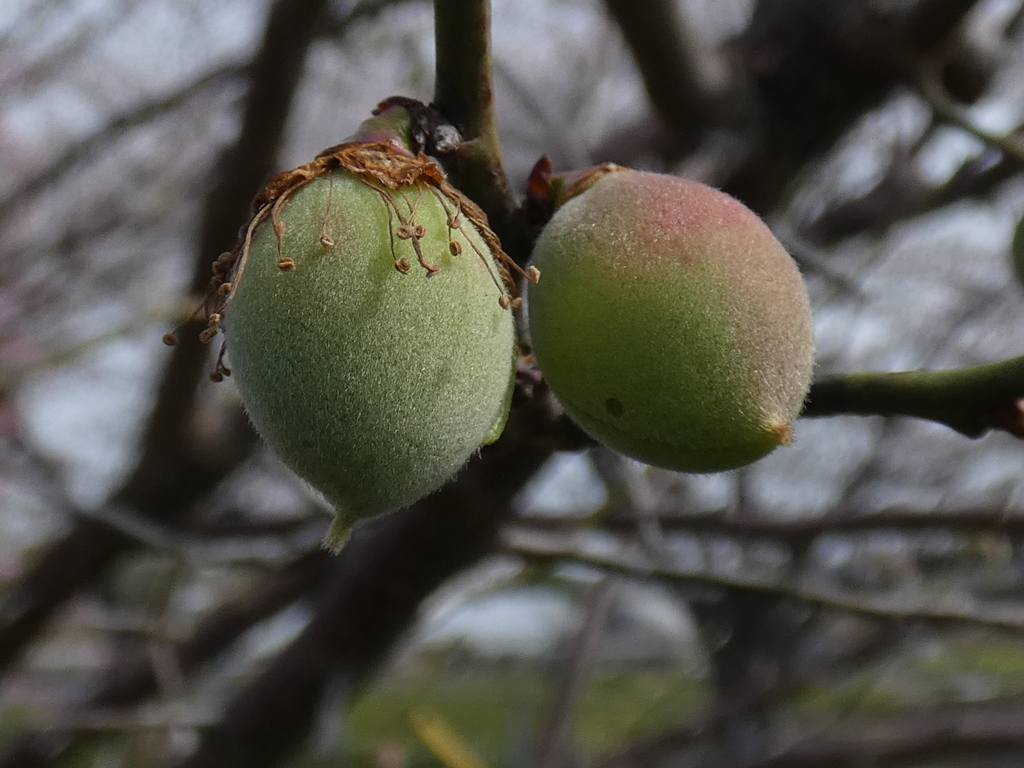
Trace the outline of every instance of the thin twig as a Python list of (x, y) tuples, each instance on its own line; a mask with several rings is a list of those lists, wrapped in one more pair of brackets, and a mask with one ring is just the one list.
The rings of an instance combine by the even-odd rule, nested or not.
[(322, 37), (332, 37), (338, 39), (342, 38), (348, 33), (352, 26), (358, 22), (373, 18), (383, 11), (406, 2), (413, 2), (417, 0), (365, 0), (366, 1), (357, 3), (342, 14), (334, 16), (326, 20), (320, 27), (318, 31)]
[(159, 551), (170, 552), (195, 565), (260, 563), (269, 564), (290, 560), (317, 546), (323, 535), (326, 525), (325, 519), (315, 516), (304, 516), (286, 529), (278, 528), (265, 535), (255, 535), (245, 532), (235, 535), (210, 536), (156, 522), (131, 509), (111, 504), (94, 509), (73, 507), (65, 511), (75, 516), (103, 523), (141, 544)]
[[(863, 515), (852, 508), (840, 508), (825, 516), (791, 519), (782, 519), (766, 514), (760, 515), (755, 507), (742, 516), (729, 515), (727, 507), (697, 513), (690, 511), (683, 512), (672, 508), (658, 508), (657, 526), (667, 532), (705, 533), (715, 535), (789, 540), (798, 542), (826, 535), (875, 533), (885, 531), (909, 534), (933, 531), (947, 531), (963, 535), (990, 533), (1018, 536), (1024, 535), (1024, 510), (1001, 509), (992, 507), (928, 513), (895, 507)], [(589, 522), (541, 515), (520, 514), (515, 524), (533, 530), (566, 534), (588, 527)], [(614, 511), (610, 515), (601, 517), (599, 527), (604, 530), (626, 533), (636, 530), (635, 515)]]
[(979, 764), (982, 755), (1005, 754), (1007, 750), (1019, 750), (1024, 719), (1024, 709), (1019, 705), (1001, 706), (982, 703), (940, 708), (930, 707), (878, 717), (858, 718), (840, 728), (832, 726), (826, 734), (794, 739), (789, 745), (771, 754), (740, 762), (731, 761), (712, 764), (712, 768), (842, 768), (853, 765), (919, 764), (924, 762), (947, 765)]
[(585, 618), (574, 641), (570, 657), (555, 691), (544, 731), (540, 740), (535, 768), (560, 768), (571, 763), (568, 752), (576, 709), (590, 673), (597, 646), (600, 639), (614, 592), (612, 578), (604, 577), (593, 586), (587, 596)]
[[(250, 67), (251, 79), (238, 140), (213, 173), (216, 183), (206, 203), (200, 228), (190, 290), (197, 293), (208, 284), (211, 258), (233, 242), (254, 193), (269, 174), (288, 121), (289, 107), (303, 72), (307, 51), (314, 40), (327, 0), (278, 0), (271, 8), (262, 45)], [(198, 341), (198, 322), (182, 332), (182, 342), (175, 347), (162, 374), (151, 414), (140, 444), (140, 460), (123, 486), (113, 496), (110, 503), (139, 511), (151, 518), (165, 522), (176, 520), (216, 487), (250, 452), (256, 436), (250, 431), (227, 443), (213, 456), (197, 451), (195, 426), (197, 404), (207, 362), (207, 348)], [(99, 578), (119, 554), (138, 545), (135, 539), (103, 523), (79, 518), (74, 528), (37, 557), (31, 568), (0, 598), (0, 669), (11, 663), (57, 609), (77, 590)]]
[(936, 114), (946, 121), (973, 135), (985, 143), (998, 148), (1008, 157), (1013, 159), (1018, 165), (1024, 166), (1024, 141), (1020, 132), (1024, 126), (1019, 126), (1004, 136), (980, 128), (968, 117), (964, 110), (950, 98), (943, 87), (941, 75), (942, 57), (930, 57), (920, 69), (919, 80), (919, 90)]
[(179, 108), (213, 85), (231, 77), (244, 75), (248, 69), (246, 64), (230, 63), (209, 71), (171, 93), (148, 101), (114, 118), (93, 133), (66, 148), (53, 159), (49, 166), (0, 200), (0, 220), (8, 217), (20, 201), (35, 194), (69, 174), (77, 164), (108, 144), (121, 139), (128, 130), (152, 121)]
[(669, 0), (645, 0), (639, 3), (629, 0), (605, 0), (604, 5), (617, 24), (634, 59), (653, 107), (675, 139), (677, 152), (681, 153), (694, 149), (700, 137), (721, 109), (706, 86), (699, 64), (701, 53), (692, 42), (697, 37), (684, 27), (684, 18), (680, 15), (678, 4)]
[(758, 578), (745, 574), (728, 575), (676, 565), (656, 565), (645, 555), (635, 552), (610, 554), (604, 551), (591, 551), (577, 537), (568, 542), (566, 537), (543, 535), (512, 529), (506, 532), (506, 550), (536, 562), (569, 561), (593, 566), (609, 572), (644, 578), (655, 577), (699, 586), (723, 588), (795, 599), (809, 604), (879, 618), (941, 623), (959, 623), (990, 627), (1016, 633), (1024, 633), (1024, 606), (1016, 602), (980, 601), (960, 594), (934, 598), (902, 593), (886, 594), (852, 594), (848, 591), (831, 590), (818, 583), (791, 584), (786, 578)]
[(778, 677), (766, 686), (750, 692), (747, 696), (723, 702), (719, 701), (707, 707), (678, 727), (634, 742), (598, 763), (596, 768), (625, 768), (638, 765), (648, 765), (667, 754), (674, 754), (699, 740), (713, 737), (726, 725), (749, 712), (782, 702), (792, 695), (802, 693), (808, 684), (826, 685), (840, 676), (877, 658), (892, 646), (896, 633), (892, 625), (874, 624), (874, 630), (855, 640), (849, 649), (838, 658), (830, 657), (803, 673), (789, 677)]

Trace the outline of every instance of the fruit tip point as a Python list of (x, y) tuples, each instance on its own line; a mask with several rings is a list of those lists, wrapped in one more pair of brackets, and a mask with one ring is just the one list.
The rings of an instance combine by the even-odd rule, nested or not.
[(768, 424), (768, 428), (774, 438), (778, 444), (786, 446), (790, 445), (793, 441), (791, 425), (777, 422), (772, 422)]
[(338, 555), (344, 547), (349, 539), (351, 534), (351, 526), (346, 517), (339, 513), (336, 515), (321, 544), (322, 548), (334, 555)]

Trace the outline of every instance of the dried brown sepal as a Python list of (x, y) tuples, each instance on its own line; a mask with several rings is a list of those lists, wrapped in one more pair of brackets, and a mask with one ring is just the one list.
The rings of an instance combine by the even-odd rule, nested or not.
[(215, 261), (212, 267), (214, 279), (223, 278), (229, 272), (234, 259), (234, 254), (231, 252), (223, 252)]
[(560, 207), (573, 198), (581, 194), (591, 187), (607, 174), (630, 170), (613, 163), (604, 163), (604, 164), (569, 173), (558, 179), (559, 184), (553, 185), (556, 192), (554, 199), (554, 205), (556, 209)]
[(214, 382), (220, 382), (226, 377), (231, 375), (230, 369), (225, 365), (224, 360), (226, 349), (226, 343), (222, 342), (216, 360), (215, 365), (210, 377)]
[[(324, 150), (310, 163), (275, 175), (254, 199), (252, 206), (252, 218), (244, 236), (233, 251), (234, 271), (238, 272), (243, 265), (239, 264), (247, 256), (248, 246), (257, 228), (269, 217), (278, 233), (278, 215), (289, 197), (306, 184), (335, 169), (344, 169), (375, 189), (400, 190), (404, 187), (413, 186), (443, 195), (449, 201), (449, 228), (462, 229), (462, 214), (476, 227), (498, 264), (501, 282), (509, 293), (514, 294), (515, 286), (508, 271), (509, 267), (522, 272), (503, 250), (497, 237), (489, 227), (486, 216), (478, 206), (449, 184), (439, 166), (423, 153), (416, 155), (401, 152), (390, 142), (363, 143), (347, 142)], [(411, 206), (407, 217), (396, 210), (400, 223), (394, 234), (401, 239), (422, 237), (426, 230), (414, 222), (415, 206)], [(421, 260), (430, 275), (437, 269)], [(389, 215), (395, 205), (388, 199)], [(237, 274), (233, 282), (237, 284)]]
[(535, 218), (548, 220), (554, 208), (555, 191), (552, 184), (553, 172), (553, 163), (547, 156), (542, 156), (535, 164), (527, 180), (526, 189), (526, 206), (540, 214)]

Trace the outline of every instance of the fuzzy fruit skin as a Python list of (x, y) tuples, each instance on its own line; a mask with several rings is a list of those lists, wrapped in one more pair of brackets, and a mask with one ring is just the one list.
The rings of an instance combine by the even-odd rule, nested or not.
[[(483, 443), (496, 439), (507, 415), (514, 375), (515, 333), (511, 312), (499, 307), (493, 259), (471, 224), (449, 234), (446, 211), (429, 190), (406, 187), (393, 195), (401, 207), (420, 199), (416, 221), (427, 229), (420, 242), (425, 258), (442, 269), (430, 278), (418, 263), (411, 241), (389, 236), (399, 222), (391, 222), (380, 194), (346, 171), (336, 169), (296, 191), (282, 211), (284, 256), (294, 260), (294, 270), (281, 271), (273, 229), (268, 222), (255, 236), (224, 323), (232, 370), (248, 413), (257, 430), (288, 466), (323, 493), (339, 512), (338, 536), (353, 520), (409, 504), (443, 485)], [(412, 265), (408, 275), (395, 270), (395, 257), (406, 257)], [(460, 240), (462, 255), (451, 255), (449, 240)], [(468, 238), (488, 258), (486, 265), (474, 251)], [(334, 246), (320, 242), (325, 233)]]
[(813, 328), (808, 297), (796, 265), (760, 219), (738, 201), (705, 185), (670, 176), (621, 169), (605, 175), (557, 210), (536, 244), (532, 260), (544, 277), (529, 289), (528, 305), (532, 343), (542, 374), (570, 416), (593, 437), (619, 451), (647, 463), (679, 471), (710, 472), (737, 468), (760, 458), (787, 439), (810, 385), (813, 355)]

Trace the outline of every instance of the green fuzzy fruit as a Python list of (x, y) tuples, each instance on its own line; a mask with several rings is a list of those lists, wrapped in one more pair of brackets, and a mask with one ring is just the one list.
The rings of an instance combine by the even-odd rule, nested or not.
[(445, 483), (480, 446), (497, 438), (507, 416), (514, 376), (515, 330), (500, 270), (478, 229), (463, 217), (452, 217), (460, 208), (435, 185), (422, 180), (391, 190), (374, 178), (341, 169), (323, 171), (326, 161), (295, 171), (280, 184), (302, 179), (279, 211), (280, 248), (268, 210), (277, 197), (273, 180), (263, 195), (265, 224), (259, 226), (221, 293), (231, 292), (223, 320), (233, 372), (246, 409), (257, 430), (287, 465), (323, 493), (339, 512), (330, 543), (340, 545), (351, 521), (412, 503)]
[(544, 277), (529, 289), (528, 305), (532, 342), (543, 376), (570, 416), (600, 442), (647, 463), (679, 471), (710, 472), (744, 466), (789, 440), (791, 425), (801, 409), (812, 375), (813, 329), (808, 296), (796, 265), (760, 219), (738, 201), (705, 185), (675, 177), (618, 169), (605, 173), (557, 210), (536, 244), (532, 260)]

